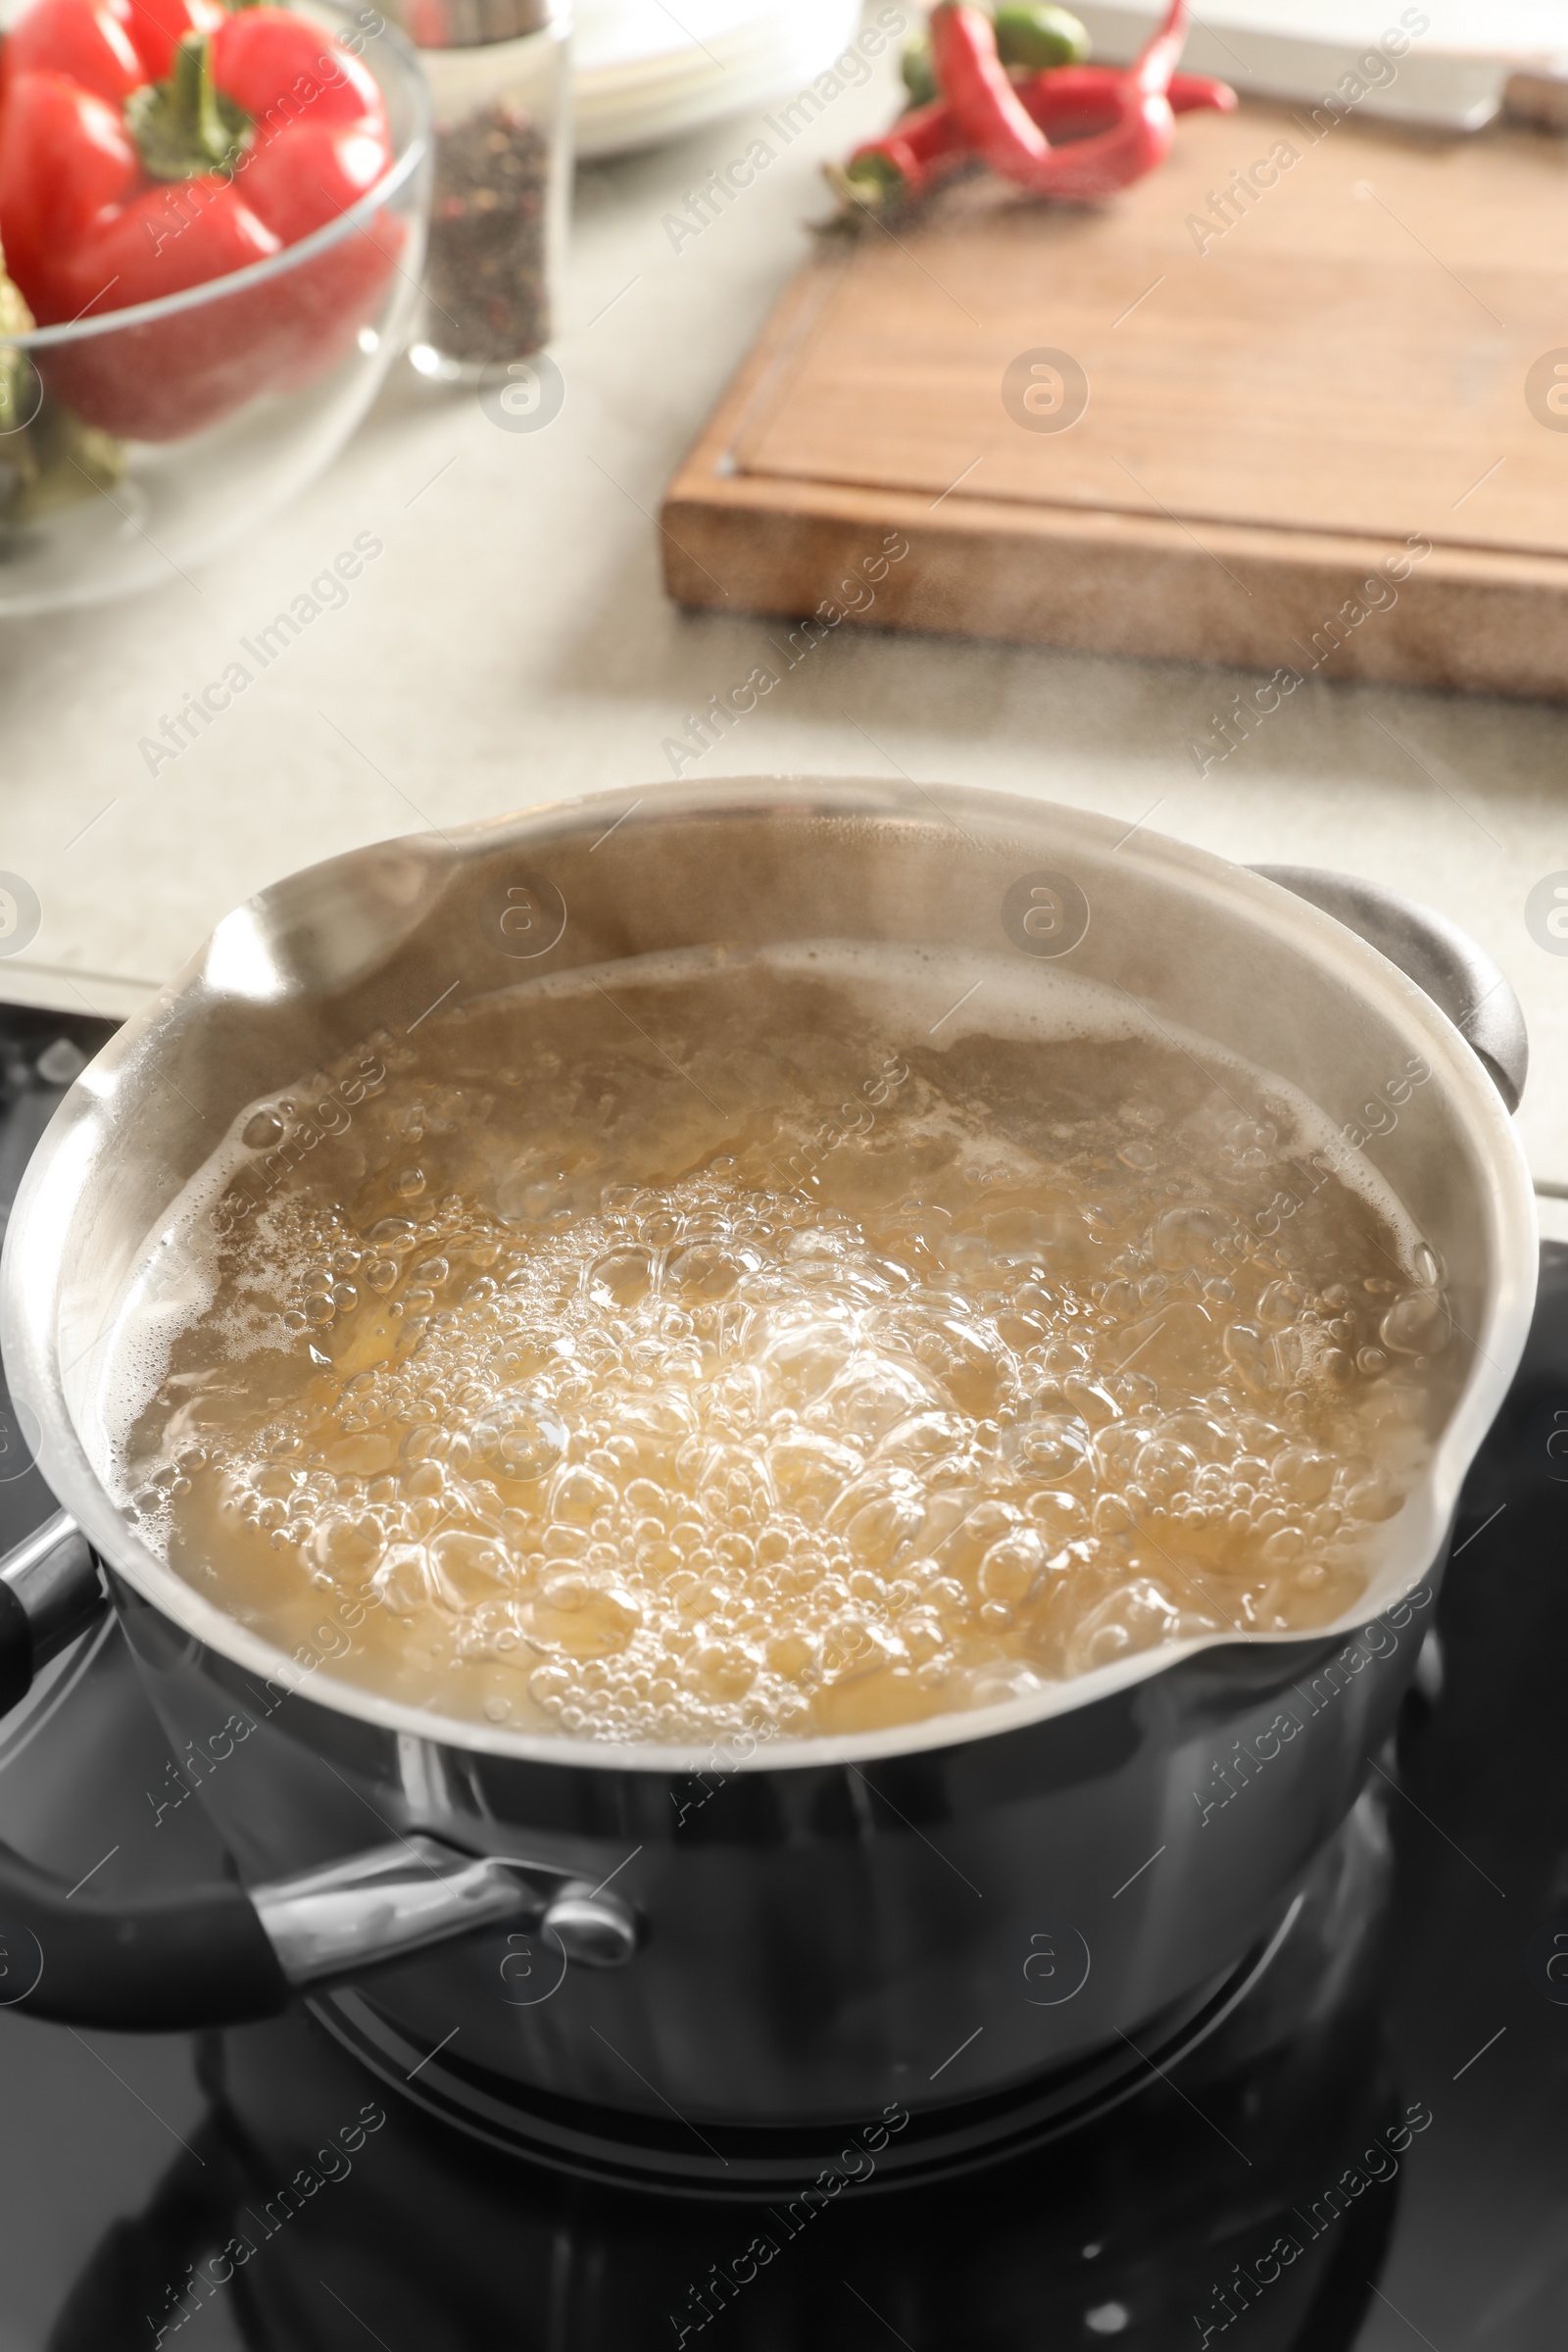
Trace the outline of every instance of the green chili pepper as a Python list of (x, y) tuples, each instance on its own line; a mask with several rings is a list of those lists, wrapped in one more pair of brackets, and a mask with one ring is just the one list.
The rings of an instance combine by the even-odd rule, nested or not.
[(906, 45), (901, 58), (901, 74), (911, 105), (918, 106), (931, 102), (938, 94), (929, 39), (921, 33)]
[(1040, 70), (1086, 61), (1091, 53), (1091, 41), (1084, 24), (1066, 9), (1044, 1), (1036, 5), (1005, 5), (997, 9), (995, 17), (998, 51), (1004, 65)]

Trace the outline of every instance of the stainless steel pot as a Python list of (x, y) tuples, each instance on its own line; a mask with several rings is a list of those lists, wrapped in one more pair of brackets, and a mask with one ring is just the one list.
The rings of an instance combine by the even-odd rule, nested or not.
[[(567, 2161), (600, 2132), (649, 2150), (650, 2168), (747, 2176), (757, 2132), (902, 2116), (935, 2130), (1191, 2022), (1288, 1922), (1294, 1893), (1353, 1801), (1414, 1667), (1461, 1480), (1523, 1348), (1537, 1273), (1533, 1191), (1508, 1116), (1524, 1079), (1524, 1029), (1506, 982), (1451, 925), (1358, 883), (1281, 870), (1272, 878), (1081, 811), (990, 794), (766, 779), (563, 804), (442, 838), (399, 840), (308, 868), (229, 915), (192, 965), (118, 1036), (72, 1089), (26, 1173), (0, 1268), (0, 1327), (11, 1385), (43, 1470), (69, 1515), (0, 1574), (0, 1649), (14, 1688), (99, 1604), (99, 1561), (156, 1704), (231, 1853), (237, 1878), (128, 1909), (0, 1855), (0, 1921), (36, 2014), (126, 2026), (246, 2019), (311, 1986), (328, 2022), (375, 2064), (494, 2130), (522, 2113)], [(1051, 957), (1297, 1084), (1333, 1116), (1374, 1133), (1366, 1149), (1445, 1261), (1465, 1379), (1426, 1479), (1389, 1527), (1386, 1561), (1358, 1615), (1313, 1637), (1214, 1638), (1131, 1658), (1036, 1699), (884, 1732), (710, 1756), (527, 1737), (391, 1705), (337, 1675), (341, 1628), (292, 1662), (225, 1615), (144, 1546), (106, 1486), (94, 1381), (107, 1322), (144, 1244), (240, 1107), (373, 1036), (530, 976), (720, 940), (746, 945), (811, 936)]]

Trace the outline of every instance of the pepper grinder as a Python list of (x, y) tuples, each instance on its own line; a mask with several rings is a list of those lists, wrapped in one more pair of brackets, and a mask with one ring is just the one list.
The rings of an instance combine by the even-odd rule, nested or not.
[(486, 382), (544, 347), (553, 333), (555, 294), (562, 278), (570, 183), (569, 0), (401, 0), (398, 21), (417, 49), (432, 92), (436, 146), (431, 220), (425, 266), (422, 318), (409, 357), (421, 374), (444, 382)]

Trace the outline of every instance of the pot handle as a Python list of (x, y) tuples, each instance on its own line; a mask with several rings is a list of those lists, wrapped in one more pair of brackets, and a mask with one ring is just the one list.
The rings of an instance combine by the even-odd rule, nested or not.
[(1250, 869), (1322, 909), (1370, 944), (1420, 987), (1456, 1027), (1488, 1070), (1510, 1113), (1518, 1108), (1528, 1072), (1529, 1049), (1524, 1014), (1512, 987), (1494, 960), (1450, 918), (1381, 885), (1332, 870), (1281, 865), (1257, 865)]
[[(276, 2013), (288, 1999), (289, 1984), (250, 1898), (234, 1880), (137, 1901), (119, 1900), (67, 1882), (0, 1843), (0, 2000), (35, 2016), (116, 2029), (166, 2030), (240, 2022)], [(39, 1670), (109, 1609), (109, 1596), (88, 1541), (68, 1514), (58, 1511), (0, 1563), (0, 1715), (24, 1697)]]
[(0, 1717), (24, 1697), (38, 1672), (108, 1608), (108, 1596), (87, 1541), (66, 1512), (56, 1512), (0, 1562)]
[[(39, 2018), (121, 2031), (169, 2031), (239, 2025), (276, 2015), (303, 1986), (346, 1977), (481, 1926), (507, 1921), (552, 1935), (567, 1959), (602, 1968), (629, 1961), (638, 1946), (637, 1922), (619, 1898), (558, 1868), (466, 1853), (417, 1833), (345, 1861), (256, 1886), (225, 1879), (152, 1898), (118, 1898), (62, 1879), (0, 1843), (0, 2002)], [(109, 1596), (87, 1539), (61, 1511), (0, 1562), (0, 1716), (25, 1695), (38, 1669), (109, 1609)]]

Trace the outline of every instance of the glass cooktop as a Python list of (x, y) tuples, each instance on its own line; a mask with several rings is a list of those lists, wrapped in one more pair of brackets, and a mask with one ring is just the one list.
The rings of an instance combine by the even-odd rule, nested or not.
[[(134, 2037), (37, 2023), (0, 1997), (0, 2352), (563, 2352), (689, 2345), (720, 2351), (1061, 2352), (1111, 2341), (1146, 2352), (1222, 2344), (1227, 2352), (1559, 2352), (1568, 2341), (1568, 1752), (1561, 1694), (1568, 1641), (1568, 1250), (1549, 1246), (1527, 1360), (1468, 1483), (1439, 1615), (1394, 1744), (1369, 1762), (1368, 1794), (1321, 1862), (1278, 1944), (1197, 2033), (1156, 2053), (1129, 2096), (1046, 2145), (941, 2184), (886, 2189), (858, 2163), (821, 2203), (689, 2202), (567, 2179), (478, 2144), (361, 2065), (308, 2011), (227, 2034)], [(173, 1885), (220, 1866), (191, 1780), (149, 1709), (114, 1626), (86, 1636), (0, 1728), (0, 1838), (106, 1888)], [(0, 1010), (0, 1224), (49, 1111), (108, 1026), (51, 1014)], [(0, 1391), (0, 1546), (8, 1546), (53, 1507)]]

